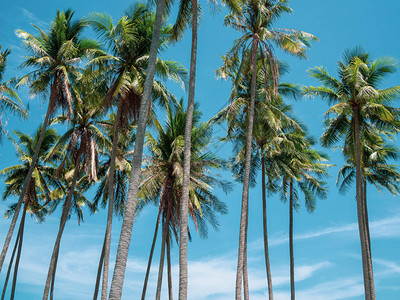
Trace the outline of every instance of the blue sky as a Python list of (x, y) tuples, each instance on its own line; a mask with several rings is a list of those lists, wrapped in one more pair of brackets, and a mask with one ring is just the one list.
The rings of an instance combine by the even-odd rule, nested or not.
[[(344, 162), (340, 153), (325, 149), (335, 166), (330, 169), (328, 198), (318, 202), (314, 213), (308, 214), (302, 206), (294, 218), (295, 242), (295, 270), (297, 299), (329, 300), (342, 299), (356, 300), (363, 299), (362, 268), (357, 226), (355, 192), (350, 190), (346, 195), (339, 195), (335, 183), (337, 171)], [(304, 85), (318, 85), (305, 73), (308, 68), (322, 65), (335, 75), (337, 62), (346, 48), (361, 45), (374, 57), (389, 56), (400, 58), (400, 41), (398, 37), (400, 3), (395, 0), (380, 2), (368, 0), (347, 0), (327, 1), (315, 0), (299, 1), (291, 0), (294, 14), (282, 18), (277, 26), (304, 30), (317, 36), (319, 40), (308, 53), (308, 60), (299, 60), (277, 51), (277, 56), (290, 64), (291, 72), (285, 76), (285, 80)], [(229, 214), (220, 217), (220, 231), (210, 230), (208, 239), (201, 239), (194, 234), (189, 247), (189, 300), (233, 299), (239, 227), (241, 191), (239, 184), (227, 197), (218, 188), (214, 192), (228, 204)], [(104, 210), (94, 215), (86, 214), (86, 222), (78, 226), (75, 217), (68, 222), (62, 242), (55, 291), (55, 299), (91, 299), (106, 217)], [(17, 28), (33, 33), (32, 23), (45, 29), (58, 9), (74, 8), (77, 16), (82, 17), (93, 11), (107, 12), (116, 20), (132, 2), (126, 1), (47, 1), (17, 1), (3, 3), (0, 13), (0, 42), (4, 48), (12, 46), (13, 52), (9, 60), (6, 78), (25, 73), (18, 68), (23, 58), (24, 50), (15, 34)], [(370, 186), (368, 196), (377, 299), (397, 300), (400, 296), (400, 259), (398, 254), (400, 247), (400, 200), (386, 193), (380, 193)], [(227, 103), (231, 83), (215, 79), (215, 71), (221, 64), (220, 55), (225, 54), (238, 34), (223, 26), (224, 9), (219, 13), (209, 13), (206, 2), (200, 1), (205, 10), (199, 30), (199, 39), (196, 99), (204, 113), (204, 120), (208, 119)], [(38, 225), (34, 219), (28, 218), (22, 255), (16, 299), (39, 299), (42, 293), (50, 257), (58, 226), (60, 210)], [(275, 300), (289, 299), (288, 204), (281, 202), (277, 196), (269, 196), (267, 205), (271, 260)], [(123, 299), (138, 299), (141, 290), (157, 212), (156, 207), (150, 206), (145, 208), (135, 223), (124, 288)], [(249, 246), (249, 269), (251, 300), (264, 299), (267, 291), (262, 247), (261, 188), (257, 186), (250, 193)], [(297, 116), (307, 124), (312, 135), (317, 138), (321, 136), (323, 115), (328, 106), (319, 99), (295, 101), (288, 99), (293, 105)], [(25, 89), (20, 91), (23, 101), (30, 104), (30, 116), (27, 122), (10, 119), (8, 125), (10, 131), (17, 129), (32, 133), (44, 117), (46, 104), (41, 97), (30, 99)], [(189, 67), (190, 35), (188, 31), (183, 40), (163, 53), (162, 57), (176, 60)], [(0, 170), (16, 162), (14, 150), (8, 141), (4, 141), (0, 151)], [(149, 298), (154, 298), (159, 252), (158, 244), (149, 285)], [(174, 295), (177, 296), (177, 280), (178, 246), (172, 247)], [(115, 220), (113, 231), (111, 260), (114, 261), (121, 221)], [(2, 243), (10, 221), (0, 218), (0, 237)], [(220, 157), (230, 156), (230, 146), (218, 146), (214, 147)], [(399, 84), (399, 72), (385, 81), (385, 87)], [(186, 96), (176, 85), (168, 84), (169, 88), (179, 97)], [(222, 135), (224, 131), (222, 127), (215, 127), (215, 135)], [(9, 203), (2, 202), (0, 210), (4, 211)], [(222, 177), (230, 179), (230, 173), (224, 173)], [(5, 274), (0, 274), (0, 282), (4, 281)], [(5, 185), (0, 181), (0, 193)], [(166, 299), (167, 295), (164, 289), (162, 299)]]

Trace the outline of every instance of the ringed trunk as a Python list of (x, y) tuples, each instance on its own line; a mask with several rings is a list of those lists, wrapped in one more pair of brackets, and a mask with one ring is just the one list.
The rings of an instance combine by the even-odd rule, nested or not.
[(147, 74), (145, 82), (142, 100), (139, 113), (138, 125), (134, 153), (132, 161), (132, 169), (124, 217), (118, 247), (115, 266), (110, 291), (109, 300), (120, 300), (122, 295), (122, 291), (128, 254), (132, 232), (132, 228), (133, 224), (136, 206), (138, 189), (139, 186), (141, 167), (144, 141), (149, 110), (151, 93), (155, 72), (155, 68), (161, 28), (163, 20), (163, 15), (165, 4), (165, 0), (158, 0), (154, 26), (147, 69)]
[(295, 300), (295, 288), (294, 267), (294, 259), (293, 238), (293, 208), (294, 204), (293, 193), (293, 180), (291, 177), (290, 182), (290, 193), (289, 214), (289, 238), (290, 258), (290, 275), (291, 295), (291, 300)]
[(188, 104), (186, 118), (184, 144), (183, 182), (181, 203), (180, 222), (180, 232), (179, 255), (179, 300), (187, 300), (188, 277), (187, 254), (187, 242), (188, 220), (188, 209), (189, 195), (190, 173), (191, 149), (191, 138), (193, 117), (195, 90), (196, 63), (197, 61), (197, 47), (198, 1), (196, 0), (192, 0), (192, 34), (191, 55), (189, 81), (189, 89)]

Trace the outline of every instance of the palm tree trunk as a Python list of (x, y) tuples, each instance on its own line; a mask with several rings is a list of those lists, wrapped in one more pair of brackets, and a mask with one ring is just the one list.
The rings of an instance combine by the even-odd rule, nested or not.
[(11, 273), (12, 266), (14, 261), (15, 254), (20, 240), (20, 236), (22, 228), (22, 224), (20, 222), (20, 224), (17, 236), (15, 242), (14, 246), (10, 260), (7, 272), (6, 277), (4, 284), (3, 289), (1, 300), (4, 300), (5, 295), (8, 283), (9, 278)]
[(55, 256), (55, 262), (54, 264), (55, 266), (53, 270), (51, 282), (50, 289), (50, 300), (53, 300), (53, 296), (55, 283), (55, 279), (56, 269), (58, 261), (59, 255), (59, 247), (58, 249)]
[(180, 232), (179, 255), (179, 300), (186, 300), (187, 298), (188, 277), (187, 254), (187, 242), (188, 220), (188, 209), (189, 195), (190, 173), (191, 149), (191, 138), (193, 117), (195, 90), (196, 62), (197, 64), (197, 40), (198, 10), (198, 0), (192, 0), (192, 34), (191, 55), (189, 81), (189, 88), (188, 105), (186, 117), (184, 147), (183, 179), (182, 194), (180, 220)]
[(129, 249), (136, 206), (137, 196), (139, 184), (141, 168), (143, 149), (146, 127), (150, 105), (150, 99), (154, 76), (161, 28), (163, 20), (163, 15), (165, 4), (165, 0), (158, 0), (152, 39), (151, 44), (147, 69), (147, 74), (144, 87), (143, 95), (140, 108), (138, 124), (135, 145), (134, 155), (132, 161), (132, 169), (123, 222), (119, 242), (109, 298), (111, 300), (117, 300), (121, 299), (128, 253)]
[[(18, 217), (21, 206), (24, 200), (25, 195), (27, 191), (28, 185), (32, 177), (33, 172), (35, 168), (39, 158), (39, 154), (41, 147), (49, 121), (52, 110), (52, 100), (50, 100), (44, 121), (42, 125), (40, 136), (38, 141), (32, 161), (22, 187), (21, 193), (16, 207), (14, 213), (4, 244), (0, 257), (0, 274), (2, 267), (8, 248)], [(49, 98), (52, 99), (52, 97)]]
[(171, 208), (167, 207), (167, 213), (163, 226), (163, 233), (161, 246), (161, 250), (159, 268), (158, 278), (157, 285), (156, 296), (156, 300), (160, 300), (162, 284), (163, 269), (164, 265), (165, 255), (165, 247), (168, 234), (170, 217), (170, 209)]
[(111, 156), (110, 169), (108, 181), (108, 198), (109, 196), (108, 206), (107, 225), (105, 235), (105, 243), (103, 268), (102, 287), (102, 291), (101, 300), (107, 300), (107, 291), (108, 281), (109, 265), (110, 249), (111, 237), (112, 221), (114, 209), (114, 182), (115, 164), (116, 156), (118, 141), (118, 133), (119, 125), (122, 113), (122, 107), (123, 101), (120, 99), (117, 110), (117, 114), (114, 126), (113, 139), (112, 143), (113, 143)]
[(249, 285), (248, 278), (247, 259), (247, 250), (248, 224), (249, 205), (247, 206), (246, 219), (245, 239), (244, 257), (243, 262), (243, 287), (244, 293), (243, 291), (244, 299), (245, 300), (249, 300)]
[(263, 228), (264, 246), (265, 262), (267, 278), (269, 300), (273, 300), (273, 294), (272, 281), (270, 265), (269, 254), (268, 240), (267, 229), (267, 218), (266, 197), (266, 190), (265, 175), (266, 177), (265, 170), (265, 159), (264, 155), (261, 155), (262, 175), (262, 195), (263, 217)]
[(242, 293), (241, 289), (242, 285), (245, 242), (246, 220), (247, 216), (248, 196), (249, 182), (250, 170), (252, 141), (254, 117), (254, 113), (256, 90), (257, 68), (256, 63), (258, 43), (258, 38), (254, 37), (252, 42), (250, 64), (252, 72), (251, 91), (250, 105), (248, 115), (248, 126), (246, 136), (245, 168), (243, 182), (242, 202), (239, 241), (238, 254), (238, 261), (236, 279), (236, 287), (235, 294), (236, 300), (240, 300)]
[(96, 279), (95, 288), (94, 293), (93, 300), (97, 300), (100, 283), (102, 270), (104, 259), (104, 251), (105, 247), (106, 237), (104, 239), (99, 262), (97, 274)]
[(82, 152), (82, 147), (80, 147), (77, 156), (75, 164), (75, 168), (73, 177), (72, 182), (67, 195), (66, 199), (64, 203), (62, 214), (61, 216), (59, 229), (53, 250), (53, 251), (47, 276), (43, 297), (43, 300), (47, 300), (49, 295), (50, 285), (53, 278), (55, 278), (56, 263), (58, 259), (58, 255), (61, 239), (69, 213), (71, 205), (73, 193), (74, 193), (75, 187), (80, 171), (80, 164)]
[(145, 298), (147, 287), (149, 275), (151, 267), (152, 259), (154, 251), (156, 241), (158, 232), (158, 229), (160, 221), (161, 212), (161, 208), (159, 208), (159, 210), (156, 223), (153, 239), (150, 253), (147, 267), (146, 272), (144, 283), (141, 300), (145, 300)]
[(21, 227), (19, 236), (19, 240), (17, 254), (16, 260), (14, 268), (13, 280), (12, 285), (11, 295), (10, 300), (14, 300), (15, 294), (16, 284), (17, 280), (17, 276), (22, 247), (23, 239), (24, 227), (25, 223), (26, 211), (26, 205), (24, 205), (23, 214), (21, 220)]
[(294, 204), (293, 193), (293, 180), (291, 177), (290, 182), (290, 193), (289, 214), (289, 238), (290, 258), (290, 275), (291, 295), (291, 300), (295, 300), (295, 294), (294, 263), (294, 259), (293, 238), (293, 208)]
[(365, 179), (363, 179), (363, 207), (364, 213), (366, 241), (367, 248), (368, 270), (368, 275), (370, 287), (370, 295), (371, 299), (376, 299), (374, 284), (374, 279), (373, 270), (372, 259), (371, 242), (370, 238), (369, 221), (368, 217), (367, 200), (367, 183)]
[(173, 296), (172, 279), (172, 274), (171, 263), (170, 246), (170, 238), (168, 233), (168, 237), (166, 242), (167, 244), (167, 259), (168, 277), (168, 284), (169, 300), (173, 300)]
[(357, 210), (359, 230), (360, 240), (361, 244), (362, 260), (364, 281), (365, 299), (368, 300), (372, 300), (370, 292), (371, 288), (369, 280), (368, 267), (367, 243), (366, 239), (365, 222), (364, 218), (363, 201), (362, 175), (361, 164), (361, 152), (359, 124), (359, 111), (358, 107), (354, 107), (354, 131), (355, 137), (356, 171), (356, 186), (357, 206)]

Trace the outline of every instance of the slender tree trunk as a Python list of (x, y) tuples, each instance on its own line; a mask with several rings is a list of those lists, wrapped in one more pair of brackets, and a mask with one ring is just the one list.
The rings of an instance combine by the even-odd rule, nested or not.
[(167, 259), (168, 277), (168, 284), (169, 300), (173, 300), (173, 295), (172, 278), (171, 260), (170, 249), (170, 238), (168, 233), (168, 237), (166, 242), (167, 244)]
[(365, 299), (368, 300), (372, 300), (370, 291), (372, 287), (370, 286), (368, 270), (368, 250), (366, 236), (364, 215), (363, 202), (362, 172), (361, 167), (361, 146), (360, 142), (359, 119), (359, 111), (358, 107), (353, 108), (354, 116), (355, 149), (356, 159), (356, 186), (357, 206), (357, 210), (359, 230), (360, 240), (361, 244), (362, 260), (364, 281)]
[(102, 247), (101, 254), (99, 261), (98, 269), (96, 279), (95, 288), (94, 293), (93, 300), (97, 300), (99, 289), (101, 277), (102, 270), (104, 259), (104, 252), (106, 240), (106, 236), (105, 235)]
[(16, 260), (14, 268), (13, 280), (12, 285), (11, 295), (10, 300), (14, 300), (17, 278), (18, 271), (21, 254), (23, 239), (24, 229), (26, 213), (26, 205), (24, 205), (23, 214), (21, 220), (21, 227), (19, 236), (19, 240), (17, 253)]
[(9, 278), (11, 273), (12, 266), (14, 261), (15, 254), (20, 240), (20, 236), (22, 228), (21, 223), (20, 224), (17, 236), (15, 242), (14, 247), (12, 253), (7, 271), (6, 278), (4, 283), (2, 295), (1, 300), (4, 300), (5, 295), (8, 283)]
[(66, 199), (64, 203), (62, 214), (61, 216), (59, 229), (53, 250), (47, 277), (43, 296), (43, 300), (47, 300), (49, 295), (50, 285), (52, 280), (55, 276), (55, 271), (57, 266), (56, 264), (58, 259), (58, 255), (61, 239), (69, 213), (71, 205), (73, 195), (75, 187), (80, 171), (80, 164), (82, 152), (82, 148), (80, 148), (78, 152), (77, 157), (75, 164), (75, 168), (71, 185), (68, 192)]
[(25, 195), (27, 191), (28, 185), (32, 177), (33, 172), (35, 168), (39, 158), (39, 154), (41, 147), (50, 118), (51, 112), (52, 101), (50, 100), (47, 110), (46, 114), (41, 130), (40, 136), (38, 142), (36, 146), (34, 155), (30, 166), (22, 187), (21, 193), (16, 207), (14, 213), (4, 244), (0, 257), (0, 274), (2, 267), (4, 261), (13, 232), (14, 228), (16, 224), (21, 206), (24, 200)]
[(372, 257), (371, 242), (370, 238), (369, 221), (368, 217), (367, 200), (367, 183), (365, 179), (363, 179), (363, 204), (364, 216), (366, 240), (367, 251), (368, 267), (368, 275), (370, 287), (370, 294), (371, 300), (376, 298), (374, 284), (374, 277), (373, 272)]
[(147, 69), (147, 74), (144, 87), (143, 95), (140, 108), (138, 124), (135, 145), (134, 155), (132, 161), (132, 168), (127, 199), (122, 227), (118, 247), (116, 259), (109, 298), (111, 300), (120, 300), (122, 295), (122, 290), (124, 279), (128, 253), (129, 249), (135, 212), (140, 177), (142, 158), (144, 141), (149, 110), (151, 93), (155, 71), (155, 66), (157, 54), (165, 4), (165, 0), (158, 0), (154, 26)]
[(124, 101), (120, 100), (118, 105), (117, 114), (114, 126), (113, 139), (113, 143), (111, 156), (110, 169), (108, 181), (108, 206), (107, 225), (105, 235), (105, 240), (104, 259), (102, 283), (102, 291), (101, 300), (107, 300), (107, 291), (108, 281), (109, 265), (110, 249), (111, 239), (112, 221), (114, 209), (114, 184), (115, 164), (116, 156), (118, 141), (118, 133), (119, 125), (122, 113), (122, 105)]
[(267, 217), (266, 196), (265, 169), (265, 158), (262, 154), (261, 158), (262, 172), (262, 195), (263, 217), (263, 228), (264, 246), (265, 262), (267, 278), (269, 300), (273, 300), (273, 294), (272, 281), (270, 265), (269, 254), (268, 240), (267, 229)]
[(252, 141), (254, 117), (254, 113), (256, 90), (257, 68), (256, 63), (258, 43), (258, 37), (255, 37), (252, 42), (250, 64), (252, 72), (251, 91), (250, 107), (248, 113), (248, 126), (246, 136), (245, 168), (244, 174), (242, 198), (240, 229), (239, 239), (237, 272), (236, 277), (236, 287), (235, 294), (236, 300), (240, 300), (242, 292), (241, 290), (242, 286), (244, 256), (245, 247), (246, 223), (248, 200), (249, 181), (250, 171)]
[[(156, 296), (156, 300), (160, 300), (162, 284), (163, 271), (165, 256), (165, 247), (168, 234), (170, 217), (170, 209), (167, 205), (167, 213), (163, 226), (163, 233), (161, 246), (161, 250), (159, 268), (157, 285)], [(168, 205), (168, 203), (165, 204)]]
[(147, 287), (149, 275), (151, 267), (154, 250), (157, 237), (159, 224), (160, 222), (161, 211), (161, 207), (160, 206), (158, 213), (153, 239), (150, 253), (147, 267), (146, 272), (144, 283), (141, 300), (145, 300), (145, 298)]
[(243, 287), (244, 293), (243, 291), (244, 299), (245, 300), (249, 300), (249, 283), (248, 278), (247, 259), (247, 242), (248, 222), (249, 206), (247, 206), (246, 219), (245, 241), (244, 255), (243, 264)]
[(293, 180), (291, 177), (290, 182), (290, 193), (289, 214), (289, 238), (290, 258), (290, 275), (291, 295), (291, 300), (295, 300), (295, 288), (294, 267), (294, 259), (293, 238), (293, 208), (294, 204), (293, 193)]
[(192, 36), (191, 53), (189, 87), (188, 105), (187, 109), (185, 130), (184, 147), (183, 179), (180, 221), (180, 232), (179, 255), (179, 300), (187, 300), (188, 278), (187, 253), (187, 242), (188, 220), (188, 209), (189, 195), (190, 173), (191, 149), (191, 138), (193, 117), (195, 90), (196, 62), (197, 64), (197, 46), (198, 4), (197, 0), (192, 0)]
[(56, 270), (58, 262), (59, 254), (59, 247), (56, 253), (54, 265), (52, 276), (50, 288), (50, 300), (53, 300), (53, 296), (55, 283), (55, 278)]

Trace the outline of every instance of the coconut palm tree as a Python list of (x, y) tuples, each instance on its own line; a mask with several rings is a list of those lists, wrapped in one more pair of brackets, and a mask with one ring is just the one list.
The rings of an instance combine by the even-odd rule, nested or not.
[[(227, 55), (223, 66), (220, 70), (221, 77), (226, 77), (225, 70), (229, 71), (234, 64), (240, 65), (245, 58), (249, 58), (252, 77), (250, 88), (251, 94), (248, 112), (246, 119), (247, 127), (246, 139), (245, 164), (242, 199), (241, 219), (240, 226), (236, 288), (235, 294), (237, 300), (241, 299), (242, 282), (243, 276), (247, 271), (243, 269), (246, 235), (246, 222), (247, 218), (246, 213), (248, 205), (248, 195), (252, 141), (254, 118), (254, 110), (256, 94), (257, 76), (257, 54), (260, 53), (263, 57), (267, 58), (266, 62), (270, 65), (270, 69), (274, 80), (274, 94), (277, 94), (278, 78), (279, 77), (277, 60), (274, 55), (273, 44), (289, 53), (304, 58), (307, 47), (310, 46), (310, 40), (317, 40), (313, 35), (301, 31), (289, 29), (276, 29), (272, 27), (277, 20), (285, 13), (292, 12), (288, 5), (288, 1), (254, 0), (243, 4), (242, 11), (238, 12), (234, 11), (228, 14), (225, 18), (225, 25), (240, 31), (243, 35), (233, 43), (234, 45)], [(237, 89), (237, 83), (244, 74), (239, 66), (234, 83), (233, 89)]]
[[(111, 176), (111, 160), (112, 146), (103, 153), (103, 160), (99, 163), (98, 177), (101, 179), (96, 192), (93, 203), (96, 208), (100, 205), (104, 208), (108, 205), (110, 205), (108, 185), (111, 177), (113, 177), (113, 193), (115, 189), (115, 199), (112, 206), (115, 214), (122, 217), (124, 212), (124, 208), (127, 194), (127, 185), (129, 181), (129, 175), (131, 171), (131, 166), (130, 162), (133, 152), (134, 137), (133, 126), (127, 126), (129, 127), (120, 129), (121, 132), (118, 135), (118, 142), (115, 153), (114, 176)], [(97, 298), (104, 261), (105, 245), (106, 240), (104, 240), (97, 275), (94, 295), (94, 299), (98, 299)], [(116, 117), (114, 113), (107, 122), (103, 122), (103, 128), (109, 140), (113, 140)]]
[(320, 179), (327, 174), (327, 168), (330, 166), (324, 162), (328, 159), (318, 151), (312, 148), (315, 144), (314, 140), (307, 136), (304, 130), (295, 129), (287, 131), (280, 147), (281, 151), (269, 162), (270, 170), (275, 170), (275, 182), (280, 181), (280, 183), (270, 184), (271, 189), (280, 192), (282, 201), (289, 201), (289, 235), (290, 267), (291, 300), (295, 300), (294, 271), (294, 258), (293, 235), (293, 211), (299, 209), (299, 190), (304, 194), (305, 206), (310, 213), (314, 210), (316, 197), (325, 198), (327, 194), (326, 183)]
[(36, 152), (24, 184), (4, 245), (0, 258), (0, 272), (4, 260), (21, 205), (39, 155), (40, 146), (42, 142), (50, 118), (56, 111), (60, 107), (65, 111), (67, 116), (71, 114), (72, 110), (72, 98), (70, 88), (71, 83), (80, 77), (79, 64), (83, 58), (88, 56), (92, 50), (98, 48), (98, 44), (90, 39), (81, 38), (81, 34), (85, 26), (84, 22), (80, 20), (73, 20), (74, 11), (70, 10), (58, 11), (47, 33), (43, 30), (36, 26), (39, 35), (33, 35), (17, 29), (18, 36), (22, 39), (25, 46), (30, 54), (21, 66), (33, 69), (32, 71), (22, 78), (18, 84), (29, 83), (30, 91), (33, 96), (43, 93), (49, 95), (49, 102), (45, 118), (43, 123), (41, 137), (38, 142)]
[[(73, 91), (72, 96), (74, 100), (74, 112), (70, 121), (70, 127), (57, 143), (54, 148), (66, 145), (66, 157), (63, 163), (60, 164), (59, 169), (65, 168), (70, 156), (74, 165), (68, 186), (68, 191), (65, 197), (59, 228), (51, 259), (44, 292), (43, 299), (47, 300), (49, 295), (50, 285), (55, 286), (50, 282), (54, 281), (57, 262), (61, 239), (65, 225), (69, 215), (77, 184), (81, 184), (80, 180), (85, 174), (88, 182), (95, 182), (97, 179), (97, 175), (99, 151), (111, 143), (101, 131), (97, 123), (103, 112), (100, 105), (105, 89), (104, 82), (96, 79), (91, 72), (86, 71), (78, 82), (72, 87)], [(62, 116), (58, 119), (63, 121), (67, 119)]]
[[(271, 159), (271, 155), (276, 155), (276, 151), (279, 151), (279, 144), (283, 138), (283, 131), (285, 127), (299, 128), (297, 122), (290, 117), (291, 107), (283, 103), (282, 96), (289, 96), (296, 97), (300, 91), (297, 85), (285, 82), (279, 82), (278, 90), (278, 94), (274, 96), (274, 80), (271, 75), (270, 66), (264, 62), (265, 58), (258, 57), (257, 72), (257, 90), (255, 104), (255, 119), (253, 135), (253, 140), (250, 174), (250, 184), (255, 185), (255, 180), (258, 172), (261, 167), (262, 189), (263, 217), (264, 249), (268, 287), (269, 293), (269, 299), (273, 299), (272, 282), (270, 267), (269, 263), (267, 229), (266, 200), (266, 196), (265, 192), (266, 184), (265, 180), (266, 174), (265, 170), (266, 160)], [(249, 75), (243, 77), (237, 84), (239, 88), (232, 94), (232, 100), (230, 104), (216, 115), (214, 120), (219, 121), (225, 119), (228, 123), (227, 136), (224, 140), (234, 142), (234, 155), (231, 162), (233, 172), (236, 179), (243, 183), (246, 129), (242, 126), (247, 122), (245, 120), (251, 96), (249, 87), (251, 82), (250, 67), (247, 60), (241, 68)], [(233, 65), (233, 69), (229, 71), (229, 75), (233, 80), (240, 65)], [(279, 70), (280, 75), (287, 73), (288, 69), (287, 65), (280, 63)]]
[[(50, 160), (48, 157), (49, 151), (58, 139), (58, 135), (54, 129), (47, 129), (39, 153), (39, 160), (35, 167), (32, 178), (28, 187), (28, 191), (25, 195), (23, 206), (23, 213), (19, 227), (18, 234), (8, 268), (2, 294), (2, 299), (4, 299), (10, 274), (16, 251), (17, 253), (15, 265), (10, 299), (14, 299), (18, 269), (22, 246), (25, 222), (25, 216), (27, 212), (34, 216), (38, 222), (42, 222), (49, 211), (48, 207), (51, 201), (53, 201), (52, 188), (57, 187), (59, 183), (53, 177), (56, 168), (55, 163), (60, 157), (60, 152), (56, 152)], [(32, 138), (27, 134), (18, 131), (14, 133), (18, 138), (18, 142), (12, 140), (18, 157), (21, 163), (13, 166), (8, 167), (0, 171), (0, 175), (4, 176), (6, 185), (3, 195), (3, 200), (13, 197), (19, 197), (27, 173), (30, 167), (41, 132), (39, 127)], [(6, 211), (6, 217), (12, 216), (15, 212), (17, 203), (10, 205), (10, 209)]]
[(326, 129), (321, 139), (323, 145), (329, 147), (344, 139), (344, 148), (353, 149), (351, 155), (356, 167), (356, 182), (357, 210), (362, 257), (365, 296), (367, 300), (376, 299), (375, 292), (371, 250), (368, 241), (368, 228), (366, 202), (363, 196), (362, 155), (363, 144), (372, 145), (374, 141), (375, 131), (393, 133), (398, 132), (400, 128), (399, 115), (400, 110), (389, 105), (400, 95), (400, 86), (383, 89), (379, 89), (379, 85), (387, 75), (394, 73), (398, 69), (395, 61), (390, 58), (382, 58), (372, 61), (368, 53), (363, 48), (355, 48), (351, 50), (347, 50), (339, 64), (339, 79), (333, 78), (322, 66), (310, 70), (310, 75), (322, 83), (321, 87), (304, 87), (304, 93), (313, 96), (318, 96), (334, 105), (327, 111), (325, 123)]
[[(140, 186), (139, 196), (147, 202), (152, 201), (159, 201), (159, 219), (161, 213), (161, 222), (163, 226), (162, 246), (156, 299), (160, 299), (164, 260), (165, 244), (167, 249), (167, 258), (169, 255), (169, 251), (172, 234), (178, 242), (178, 232), (180, 216), (180, 204), (183, 188), (184, 139), (187, 113), (184, 109), (182, 102), (174, 104), (167, 108), (167, 121), (164, 128), (159, 121), (154, 121), (158, 137), (154, 137), (151, 133), (147, 133), (147, 142), (150, 154), (146, 156), (145, 167), (142, 174), (143, 180)], [(200, 112), (195, 105), (192, 134), (190, 194), (188, 212), (201, 236), (207, 236), (207, 223), (217, 228), (216, 213), (226, 213), (225, 204), (219, 201), (212, 193), (212, 188), (217, 185), (222, 186), (226, 192), (230, 185), (214, 176), (211, 171), (223, 168), (223, 161), (207, 149), (211, 143), (212, 129), (210, 123), (200, 123)], [(154, 249), (154, 242), (150, 254), (148, 271), (151, 264), (151, 259)], [(145, 296), (146, 288), (143, 289), (142, 300)], [(146, 273), (145, 288), (147, 284), (148, 273)], [(169, 284), (170, 296), (173, 290)], [(168, 274), (170, 279), (170, 267)], [(190, 237), (189, 227), (187, 230)]]
[[(98, 67), (103, 76), (111, 79), (110, 85), (105, 97), (103, 104), (105, 108), (109, 108), (114, 102), (118, 102), (113, 141), (114, 148), (111, 153), (115, 153), (120, 127), (127, 127), (132, 121), (137, 119), (141, 102), (150, 46), (150, 42), (155, 19), (155, 15), (144, 4), (138, 4), (133, 7), (114, 25), (111, 17), (105, 14), (92, 13), (87, 20), (92, 27), (105, 42), (108, 47), (109, 53), (102, 52), (89, 63)], [(106, 226), (104, 253), (102, 253), (103, 261), (102, 299), (107, 299), (107, 290), (113, 207), (114, 196), (113, 189), (113, 177), (115, 166), (115, 156), (111, 155), (110, 177), (108, 189), (109, 205), (107, 227)], [(180, 64), (173, 61), (157, 58), (155, 74), (158, 78), (172, 79), (180, 83), (184, 83), (186, 76), (186, 71)], [(161, 82), (153, 80), (152, 100), (158, 100), (165, 105), (172, 96), (166, 89)], [(159, 50), (167, 48), (171, 29), (171, 26), (162, 26), (160, 35)]]
[(0, 47), (0, 142), (3, 135), (6, 134), (5, 126), (7, 121), (7, 117), (6, 112), (10, 113), (19, 117), (27, 118), (27, 113), (20, 98), (18, 96), (16, 92), (12, 87), (12, 81), (3, 82), (4, 74), (6, 66), (7, 56), (11, 53), (11, 49), (6, 49), (3, 51), (1, 51), (1, 44)]

